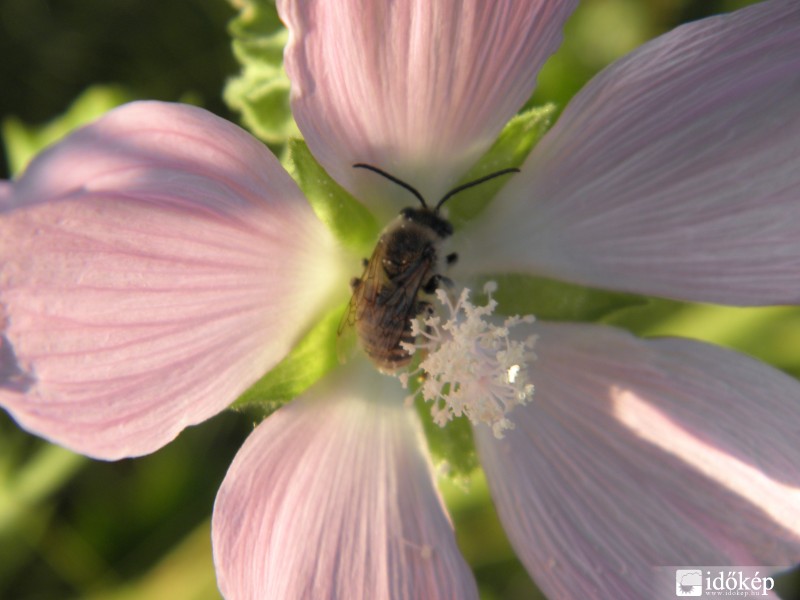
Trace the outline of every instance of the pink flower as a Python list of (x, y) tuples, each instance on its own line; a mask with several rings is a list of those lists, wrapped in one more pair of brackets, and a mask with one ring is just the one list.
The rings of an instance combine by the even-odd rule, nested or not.
[[(272, 155), (246, 133), (196, 107), (137, 102), (121, 108), (42, 153), (16, 182), (0, 185), (0, 403), (27, 429), (89, 456), (111, 459), (153, 452), (189, 426), (222, 410), (282, 359), (325, 309), (345, 300), (356, 260), (343, 251)], [(451, 277), (466, 284), (478, 275), (520, 272), (645, 294), (740, 305), (797, 303), (800, 296), (800, 7), (795, 0), (771, 0), (747, 9), (689, 24), (653, 41), (602, 72), (580, 92), (486, 212), (452, 238), (461, 258)], [(674, 565), (789, 565), (800, 560), (800, 384), (758, 361), (724, 349), (682, 339), (642, 340), (610, 327), (582, 324), (525, 324), (537, 337), (533, 400), (508, 414), (516, 427), (499, 440), (485, 424), (474, 427), (478, 448), (501, 519), (523, 563), (547, 595), (556, 598), (641, 598), (654, 596), (655, 567)], [(405, 407), (400, 384), (358, 358), (261, 423), (240, 450), (219, 492), (214, 511), (213, 543), (220, 588), (227, 598), (476, 598), (477, 590), (437, 493), (415, 413)], [(378, 165), (436, 199), (478, 158), (531, 93), (541, 63), (553, 52), (574, 2), (555, 1), (282, 1), (278, 5), (292, 35), (285, 59), (292, 82), (294, 115), (314, 155), (335, 179), (384, 219), (409, 200), (386, 181), (350, 167), (358, 161)]]

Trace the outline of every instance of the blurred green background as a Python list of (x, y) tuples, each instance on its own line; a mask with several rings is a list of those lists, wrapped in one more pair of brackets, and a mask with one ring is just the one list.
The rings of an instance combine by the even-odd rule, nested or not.
[[(4, 412), (0, 414), (0, 598), (11, 600), (92, 599), (202, 600), (219, 598), (215, 583), (209, 536), (209, 519), (215, 493), (234, 454), (253, 427), (246, 415), (229, 412), (184, 432), (175, 442), (150, 457), (113, 463), (90, 461), (26, 434)], [(97, 84), (115, 85), (113, 97), (192, 101), (236, 122), (239, 117), (222, 102), (223, 86), (240, 69), (231, 52), (226, 23), (237, 13), (233, 5), (215, 0), (0, 0), (0, 113), (7, 131), (45, 123), (61, 114), (86, 89)], [(534, 100), (538, 103), (553, 101), (562, 105), (600, 68), (647, 40), (680, 23), (753, 3), (741, 0), (585, 0), (567, 27), (564, 46), (544, 69)], [(618, 323), (643, 334), (674, 334), (705, 339), (752, 354), (800, 377), (800, 311), (794, 308), (738, 309), (656, 302), (644, 310), (620, 319)], [(476, 572), (484, 600), (539, 598), (538, 592), (515, 558), (498, 523), (481, 474), (476, 474), (469, 493), (443, 481), (446, 499), (452, 511), (460, 546)], [(794, 598), (798, 578), (784, 582), (783, 598)], [(9, 176), (4, 156), (0, 176)]]

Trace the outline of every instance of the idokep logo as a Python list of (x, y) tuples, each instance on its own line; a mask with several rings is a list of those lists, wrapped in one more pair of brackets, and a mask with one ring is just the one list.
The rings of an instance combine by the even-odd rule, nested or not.
[(676, 572), (676, 595), (680, 597), (689, 597), (693, 596), (698, 597), (702, 595), (703, 591), (703, 575), (701, 569), (678, 569)]
[(702, 597), (706, 598), (722, 596), (752, 597), (767, 596), (774, 586), (774, 578), (767, 576), (761, 576), (759, 568), (747, 567), (735, 569), (715, 567), (696, 567), (688, 569), (675, 569), (675, 596), (680, 597)]

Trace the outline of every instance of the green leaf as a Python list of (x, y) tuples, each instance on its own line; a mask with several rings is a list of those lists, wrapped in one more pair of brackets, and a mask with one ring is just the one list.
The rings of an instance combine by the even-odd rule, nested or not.
[(232, 408), (242, 408), (255, 404), (267, 409), (263, 417), (299, 395), (328, 372), (339, 365), (337, 350), (337, 331), (343, 315), (344, 307), (340, 307), (329, 313), (318, 323), (309, 332), (295, 347), (287, 357), (246, 391), (232, 404)]
[(33, 518), (35, 505), (42, 503), (62, 488), (77, 471), (85, 465), (86, 458), (59, 447), (45, 444), (30, 458), (24, 464), (16, 465), (9, 464), (8, 457), (12, 455), (13, 450), (7, 440), (0, 444), (4, 451), (3, 460), (0, 464), (0, 540), (8, 541), (13, 531), (20, 527), (28, 525), (27, 521)]
[(496, 282), (499, 286), (493, 296), (498, 302), (498, 311), (508, 315), (533, 315), (540, 319), (554, 321), (595, 322), (608, 317), (613, 313), (636, 306), (644, 305), (650, 302), (648, 298), (631, 294), (585, 287), (542, 277), (517, 274), (510, 274), (484, 278)]
[(272, 144), (283, 144), (291, 137), (302, 137), (291, 113), (289, 98), (289, 80), (283, 67), (283, 50), (288, 38), (288, 32), (280, 21), (274, 3), (267, 0), (231, 0), (235, 8), (240, 9), (238, 16), (232, 20), (229, 26), (234, 54), (242, 67), (240, 74), (229, 81), (224, 92), (224, 99), (231, 108), (240, 112), (244, 123), (256, 136)]
[[(487, 174), (508, 168), (520, 167), (532, 149), (549, 127), (556, 108), (550, 104), (525, 111), (511, 119), (492, 146), (462, 178), (459, 184), (475, 180)], [(500, 189), (515, 175), (511, 174), (487, 182), (459, 193), (456, 200), (448, 203), (449, 217), (456, 228), (479, 215), (490, 203)]]
[(27, 126), (14, 116), (3, 120), (2, 132), (6, 148), (11, 173), (16, 174), (22, 171), (31, 159), (43, 149), (59, 140), (75, 129), (90, 122), (113, 108), (130, 100), (130, 96), (119, 87), (98, 85), (88, 89), (76, 99), (62, 115), (44, 125), (38, 126)]
[(305, 143), (300, 140), (291, 140), (289, 144), (290, 170), (318, 216), (330, 229), (345, 247), (362, 256), (370, 256), (380, 231), (378, 224), (372, 213), (329, 176), (314, 158)]

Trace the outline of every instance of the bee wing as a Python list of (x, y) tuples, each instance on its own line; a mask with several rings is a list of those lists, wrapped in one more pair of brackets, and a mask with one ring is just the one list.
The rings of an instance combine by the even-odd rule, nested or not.
[(387, 285), (380, 288), (375, 300), (373, 321), (379, 321), (381, 330), (386, 334), (381, 339), (373, 341), (373, 345), (379, 349), (381, 353), (388, 354), (397, 347), (405, 332), (408, 321), (416, 315), (415, 309), (419, 290), (431, 274), (433, 263), (432, 259), (427, 255), (421, 255)]
[(378, 292), (388, 280), (381, 265), (378, 249), (376, 248), (360, 279), (355, 279), (351, 284), (353, 292), (337, 331), (340, 336), (348, 329), (352, 329), (366, 306), (376, 302)]
[(356, 279), (352, 282), (353, 292), (347, 307), (344, 313), (337, 330), (337, 353), (340, 363), (344, 364), (350, 357), (355, 347), (355, 324), (367, 306), (375, 303), (380, 289), (387, 283), (387, 278), (381, 265), (381, 247), (380, 241), (371, 258), (367, 263), (360, 279)]
[(351, 323), (348, 323), (348, 314), (350, 307), (348, 306), (340, 323), (336, 340), (336, 350), (339, 363), (344, 364), (351, 358), (356, 346), (356, 339), (355, 330)]
[(372, 349), (381, 355), (389, 353), (397, 347), (404, 333), (408, 320), (414, 316), (418, 292), (431, 273), (433, 260), (430, 255), (422, 253), (399, 275), (390, 280), (383, 267), (384, 248), (379, 244), (373, 253), (360, 280), (356, 280), (352, 296), (338, 329), (337, 350), (341, 362), (346, 362), (355, 344), (351, 333), (358, 322), (365, 319), (383, 333), (382, 338), (369, 340)]

